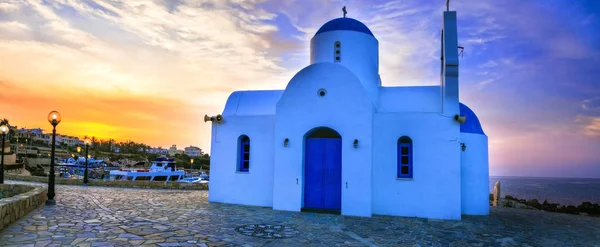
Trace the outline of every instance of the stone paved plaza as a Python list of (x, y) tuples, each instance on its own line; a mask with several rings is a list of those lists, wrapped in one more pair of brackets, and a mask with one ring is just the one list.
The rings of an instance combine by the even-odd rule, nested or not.
[(0, 246), (600, 246), (600, 219), (596, 218), (508, 208), (492, 208), (490, 216), (464, 216), (462, 221), (447, 221), (412, 218), (379, 216), (368, 218), (323, 214), (274, 211), (269, 208), (207, 203), (207, 191), (188, 191), (69, 186), (57, 185), (57, 205), (52, 207), (42, 206), (0, 232)]

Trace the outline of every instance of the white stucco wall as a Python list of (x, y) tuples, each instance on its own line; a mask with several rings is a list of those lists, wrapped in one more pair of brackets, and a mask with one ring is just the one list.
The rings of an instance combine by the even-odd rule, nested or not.
[[(209, 197), (209, 202), (217, 202), (261, 206), (272, 206), (273, 192), (273, 138), (274, 116), (265, 115), (261, 116), (224, 116), (224, 122), (220, 124), (212, 123), (212, 137)], [(247, 135), (250, 139), (250, 167), (249, 172), (238, 172), (238, 138), (242, 135)]]
[(403, 86), (401, 87), (381, 87), (378, 100), (379, 104), (378, 113), (416, 112), (425, 113), (438, 113), (442, 111), (442, 92), (440, 86)]
[[(311, 65), (297, 73), (288, 85), (277, 106), (275, 129), (275, 142), (273, 208), (277, 210), (300, 211), (303, 205), (304, 141), (305, 134), (313, 128), (322, 126), (332, 128), (342, 136), (342, 204), (342, 215), (371, 216), (371, 175), (372, 144), (371, 140), (373, 104), (368, 98), (358, 78), (345, 67), (331, 63), (319, 63)], [(320, 88), (327, 89), (327, 94), (323, 97), (317, 96)], [(289, 138), (289, 146), (284, 148), (283, 143), (284, 138)], [(359, 147), (354, 149), (353, 144), (354, 139), (359, 139)]]
[[(451, 118), (434, 113), (379, 113), (374, 116), (373, 149), (373, 214), (446, 219), (461, 219), (460, 162), (459, 125)], [(413, 140), (413, 179), (397, 179), (397, 143), (399, 138), (405, 135)], [(419, 102), (413, 102), (416, 106)]]
[(341, 60), (338, 64), (345, 66), (356, 75), (366, 91), (370, 99), (376, 103), (381, 83), (378, 71), (379, 67), (378, 52), (378, 42), (376, 38), (370, 35), (361, 32), (340, 30), (338, 31), (329, 31), (315, 35), (311, 40), (311, 64), (327, 62), (328, 63), (334, 63), (335, 59), (334, 50), (334, 45), (336, 41), (341, 41)]
[(488, 140), (487, 136), (481, 134), (465, 133), (461, 133), (461, 140), (466, 146), (465, 151), (461, 153), (461, 188), (462, 200), (461, 205), (463, 214), (472, 215), (485, 215), (489, 214), (489, 170), (488, 147)]

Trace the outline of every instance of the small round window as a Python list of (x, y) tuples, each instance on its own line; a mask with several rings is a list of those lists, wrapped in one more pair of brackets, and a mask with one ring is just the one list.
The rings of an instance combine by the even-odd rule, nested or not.
[(318, 95), (321, 97), (325, 96), (327, 93), (325, 89), (319, 89), (318, 91)]

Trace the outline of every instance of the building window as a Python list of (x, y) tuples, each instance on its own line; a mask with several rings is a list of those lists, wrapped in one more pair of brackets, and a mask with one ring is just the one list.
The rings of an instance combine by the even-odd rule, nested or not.
[(239, 139), (239, 159), (238, 170), (241, 172), (247, 172), (249, 171), (250, 151), (250, 139), (245, 135), (241, 135)]
[(324, 97), (326, 94), (327, 93), (325, 89), (321, 88), (323, 89), (319, 89), (318, 91), (318, 95), (321, 97)]
[(397, 178), (413, 178), (413, 154), (412, 141), (408, 136), (403, 136), (398, 139), (397, 148)]
[(336, 62), (336, 63), (341, 61), (341, 42), (337, 41), (336, 41), (334, 45), (334, 62)]

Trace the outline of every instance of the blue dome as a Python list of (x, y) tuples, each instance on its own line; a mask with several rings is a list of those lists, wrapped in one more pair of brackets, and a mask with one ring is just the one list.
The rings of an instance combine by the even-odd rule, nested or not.
[(331, 31), (344, 30), (361, 32), (370, 35), (374, 37), (373, 33), (369, 29), (366, 25), (359, 21), (351, 18), (338, 18), (330, 21), (326, 23), (319, 29), (315, 35), (326, 32)]
[(485, 135), (482, 128), (479, 120), (475, 114), (470, 108), (465, 105), (461, 103), (459, 103), (459, 107), (460, 115), (462, 116), (466, 116), (466, 120), (465, 123), (460, 125), (460, 132), (463, 133), (469, 133), (480, 134)]

